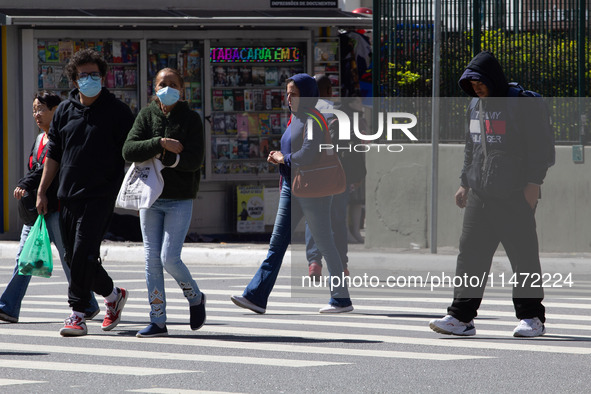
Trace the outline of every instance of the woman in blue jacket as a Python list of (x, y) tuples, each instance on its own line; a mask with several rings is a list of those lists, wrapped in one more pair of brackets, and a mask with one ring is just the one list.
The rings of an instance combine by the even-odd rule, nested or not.
[[(291, 194), (291, 172), (299, 166), (310, 165), (319, 159), (320, 155), (319, 147), (321, 138), (308, 139), (306, 124), (309, 117), (308, 112), (312, 110), (317, 101), (308, 98), (319, 98), (318, 88), (315, 79), (306, 74), (297, 74), (287, 80), (287, 99), (292, 115), (291, 120), (281, 140), (281, 151), (270, 151), (267, 162), (279, 166), (281, 177), (281, 189), (278, 210), (267, 256), (241, 296), (232, 296), (231, 299), (236, 305), (260, 314), (265, 313), (268, 299), (277, 278), (285, 252), (291, 240), (291, 234), (304, 216), (317, 245), (325, 259), (331, 276), (343, 278), (343, 266), (332, 233), (330, 216), (332, 196), (317, 198), (307, 198), (297, 197)], [(328, 305), (320, 309), (319, 313), (342, 313), (352, 311), (353, 309), (346, 284), (342, 279), (339, 285), (331, 288), (331, 297)], [(321, 131), (315, 127), (313, 131), (318, 137)], [(307, 98), (305, 102), (299, 98)]]

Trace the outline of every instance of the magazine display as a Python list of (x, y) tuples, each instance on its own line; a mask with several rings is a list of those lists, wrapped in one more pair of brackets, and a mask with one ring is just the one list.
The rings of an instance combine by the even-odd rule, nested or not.
[[(178, 70), (184, 81), (183, 98), (189, 105), (191, 109), (203, 116), (202, 87), (202, 65), (203, 61), (201, 44), (196, 41), (168, 41), (150, 40), (148, 43), (148, 56), (147, 91), (148, 101), (152, 100), (155, 93), (154, 88), (154, 80), (157, 72), (166, 67)], [(223, 101), (229, 99), (224, 96), (223, 91), (214, 90), (211, 94), (220, 94), (213, 99), (217, 109), (213, 111), (223, 111), (225, 106), (230, 104)], [(223, 73), (223, 77), (226, 78), (225, 69), (219, 71)]]
[(139, 42), (120, 40), (37, 40), (37, 49), (38, 79), (37, 87), (40, 90), (49, 90), (63, 98), (67, 98), (70, 92), (74, 87), (65, 73), (65, 67), (75, 52), (88, 48), (93, 49), (100, 53), (108, 64), (107, 74), (105, 75), (104, 86), (110, 90), (114, 95), (129, 105), (133, 112), (137, 113), (139, 109), (138, 100), (138, 68)]
[(285, 65), (276, 63), (262, 64), (243, 64), (221, 63), (211, 67), (212, 91), (211, 143), (213, 160), (211, 173), (222, 175), (233, 175), (240, 174), (261, 175), (278, 173), (277, 166), (268, 164), (266, 160), (270, 151), (280, 149), (281, 134), (286, 129), (289, 116), (288, 108), (285, 102), (286, 80), (292, 75), (303, 72), (303, 66), (296, 64)]

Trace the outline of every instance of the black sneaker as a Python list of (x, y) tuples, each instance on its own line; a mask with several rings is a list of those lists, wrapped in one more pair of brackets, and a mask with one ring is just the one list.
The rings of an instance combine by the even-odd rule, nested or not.
[(192, 330), (197, 330), (201, 328), (204, 324), (206, 319), (206, 310), (205, 312), (206, 296), (202, 292), (202, 299), (200, 303), (196, 305), (190, 306), (190, 326)]

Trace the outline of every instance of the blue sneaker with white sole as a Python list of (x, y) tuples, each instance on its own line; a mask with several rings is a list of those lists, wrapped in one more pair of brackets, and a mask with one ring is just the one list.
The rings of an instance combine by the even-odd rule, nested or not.
[(143, 329), (138, 332), (137, 331), (136, 337), (143, 338), (160, 337), (164, 336), (168, 336), (168, 332), (166, 326), (160, 327), (156, 323), (152, 323)]

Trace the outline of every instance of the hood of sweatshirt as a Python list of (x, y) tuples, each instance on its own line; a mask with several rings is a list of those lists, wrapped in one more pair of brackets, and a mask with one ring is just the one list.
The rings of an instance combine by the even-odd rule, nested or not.
[(299, 74), (296, 74), (290, 78), (294, 82), (298, 89), (301, 97), (300, 105), (298, 109), (294, 114), (297, 116), (303, 115), (307, 112), (310, 112), (311, 109), (314, 109), (317, 103), (317, 98), (319, 97), (319, 93), (317, 84), (314, 78), (307, 74), (303, 73)]
[(469, 95), (473, 97), (477, 96), (469, 81), (479, 81), (485, 84), (488, 88), (490, 97), (505, 97), (509, 88), (507, 80), (503, 71), (499, 63), (492, 53), (484, 50), (474, 57), (469, 64), (458, 82), (460, 87)]

